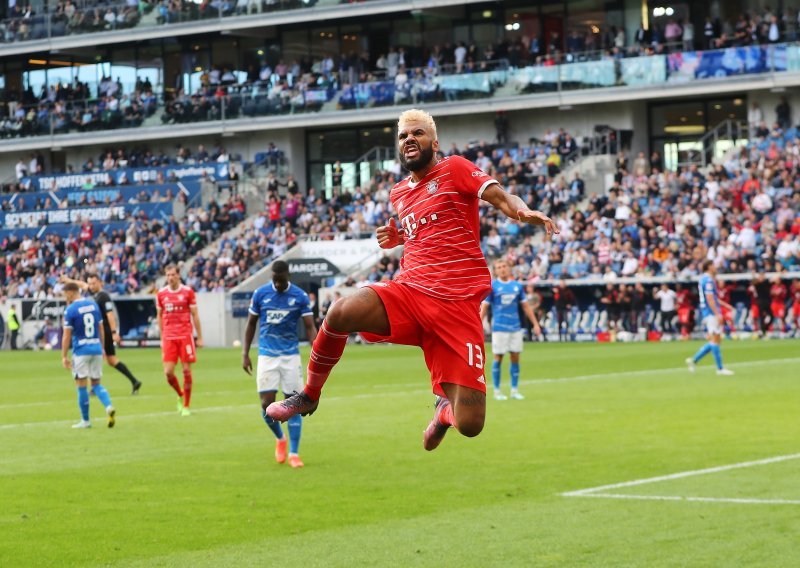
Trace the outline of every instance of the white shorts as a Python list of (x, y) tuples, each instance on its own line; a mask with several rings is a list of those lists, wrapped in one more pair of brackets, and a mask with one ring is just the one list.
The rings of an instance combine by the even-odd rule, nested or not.
[(508, 352), (515, 353), (520, 353), (523, 349), (523, 329), (515, 332), (492, 332), (492, 351), (494, 355), (501, 355)]
[(257, 366), (257, 392), (274, 391), (280, 391), (284, 393), (300, 392), (304, 389), (303, 377), (301, 369), (301, 359), (299, 354), (273, 357), (269, 356), (259, 356)]
[(713, 315), (709, 315), (703, 319), (703, 323), (707, 333), (721, 335), (723, 332), (722, 326), (719, 321), (717, 317)]
[(100, 379), (102, 375), (103, 355), (73, 355), (72, 360), (72, 370), (74, 378), (87, 379)]

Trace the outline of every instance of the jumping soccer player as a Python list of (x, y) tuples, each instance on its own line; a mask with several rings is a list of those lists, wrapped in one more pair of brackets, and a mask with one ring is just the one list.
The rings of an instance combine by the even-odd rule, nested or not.
[[(192, 378), (191, 365), (196, 362), (196, 349), (202, 347), (202, 334), (195, 293), (191, 288), (181, 283), (180, 275), (175, 265), (169, 265), (164, 269), (168, 284), (157, 293), (157, 315), (161, 338), (163, 368), (168, 382), (178, 395), (177, 411), (183, 416), (190, 416), (190, 402), (193, 382)], [(183, 379), (183, 389), (179, 384), (174, 372), (178, 360), (182, 363)], [(196, 342), (193, 336), (192, 322), (197, 334)]]
[(685, 359), (690, 371), (694, 373), (696, 363), (709, 353), (713, 355), (717, 368), (717, 375), (734, 375), (733, 371), (723, 368), (720, 345), (724, 321), (715, 278), (717, 269), (711, 260), (707, 260), (702, 263), (703, 274), (700, 278), (698, 286), (702, 321), (706, 329), (708, 341), (692, 358)]
[(437, 399), (434, 416), (424, 434), (423, 446), (427, 451), (437, 448), (451, 426), (467, 437), (477, 436), (483, 428), (485, 419), (484, 339), (479, 304), (491, 290), (491, 278), (480, 247), (479, 200), (487, 201), (511, 219), (544, 227), (548, 235), (558, 232), (554, 222), (542, 213), (530, 210), (522, 199), (506, 191), (494, 180), (472, 163), (458, 155), (438, 159), (439, 145), (434, 119), (427, 113), (416, 109), (402, 113), (398, 122), (398, 148), (401, 164), (412, 174), (392, 188), (390, 198), (400, 220), (400, 229), (393, 218), (377, 230), (378, 245), (388, 250), (404, 243), (401, 269), (393, 281), (372, 284), (332, 304), (313, 345), (308, 366), (307, 383), (303, 391), (267, 407), (267, 415), (282, 422), (297, 414), (311, 414), (317, 409), (323, 385), (342, 354), (349, 334), (359, 331), (366, 340), (420, 346), (423, 351)]
[[(72, 370), (78, 393), (78, 404), (82, 420), (75, 424), (73, 428), (91, 428), (89, 417), (89, 393), (87, 389), (87, 381), (91, 380), (91, 391), (104, 406), (108, 417), (108, 427), (113, 428), (115, 424), (115, 411), (108, 392), (100, 383), (102, 372), (104, 334), (101, 311), (98, 306), (92, 299), (80, 298), (80, 288), (76, 283), (68, 282), (62, 287), (67, 304), (64, 316), (62, 343), (62, 363), (65, 368)], [(71, 345), (72, 349), (72, 360), (67, 356)]]
[(507, 260), (499, 259), (494, 262), (495, 280), (492, 281), (492, 290), (481, 305), (480, 318), (484, 320), (490, 307), (492, 312), (492, 351), (494, 358), (492, 371), (495, 400), (508, 400), (500, 389), (502, 361), (505, 353), (510, 353), (511, 398), (519, 401), (525, 398), (518, 390), (520, 368), (519, 364), (520, 354), (523, 348), (523, 331), (520, 320), (519, 311), (521, 307), (533, 327), (533, 331), (537, 336), (542, 333), (538, 320), (526, 298), (523, 285), (511, 278), (511, 270)]
[(100, 308), (103, 320), (104, 342), (104, 350), (106, 362), (126, 377), (131, 383), (133, 395), (137, 394), (142, 385), (131, 372), (124, 363), (116, 357), (116, 346), (121, 340), (114, 311), (114, 305), (109, 294), (103, 288), (103, 283), (100, 277), (94, 273), (89, 273), (85, 282), (62, 276), (60, 280), (64, 283), (71, 282), (76, 284), (84, 291), (89, 291), (93, 296), (94, 300)]
[[(281, 425), (266, 414), (267, 407), (275, 401), (278, 388), (284, 393), (284, 399), (303, 389), (303, 382), (299, 349), (298, 322), (302, 318), (309, 343), (314, 343), (317, 333), (313, 318), (313, 307), (307, 294), (300, 288), (289, 281), (289, 265), (283, 261), (275, 261), (272, 266), (273, 277), (271, 283), (258, 288), (252, 297), (243, 345), (242, 368), (249, 375), (253, 372), (249, 352), (257, 327), (259, 328), (259, 353), (257, 367), (257, 387), (261, 402), (263, 420), (276, 436), (275, 460), (280, 464), (287, 460), (287, 444)], [(303, 419), (298, 414), (288, 419), (289, 441), (288, 463), (292, 468), (304, 467), (298, 453)]]

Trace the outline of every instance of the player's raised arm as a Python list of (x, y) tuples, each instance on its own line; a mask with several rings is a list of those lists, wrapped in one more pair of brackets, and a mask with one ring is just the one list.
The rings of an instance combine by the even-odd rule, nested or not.
[(83, 281), (70, 278), (62, 274), (59, 278), (59, 282), (63, 284), (71, 283), (77, 285), (82, 290), (80, 291), (86, 292), (89, 288), (88, 283)]
[(492, 183), (482, 193), (481, 198), (494, 206), (508, 217), (521, 222), (532, 225), (543, 226), (548, 236), (560, 233), (553, 220), (548, 217), (541, 212), (529, 209), (527, 205), (522, 199), (517, 196), (507, 192), (498, 184)]

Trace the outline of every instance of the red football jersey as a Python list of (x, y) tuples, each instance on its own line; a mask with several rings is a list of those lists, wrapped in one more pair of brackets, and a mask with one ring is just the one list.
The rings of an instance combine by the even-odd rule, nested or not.
[(794, 281), (791, 286), (793, 298), (795, 303), (800, 303), (800, 281)]
[(773, 302), (785, 302), (787, 297), (787, 291), (786, 286), (782, 283), (772, 284), (770, 291), (771, 297)]
[(157, 305), (162, 311), (162, 339), (181, 339), (193, 336), (193, 328), (190, 308), (196, 305), (196, 296), (194, 291), (186, 285), (182, 285), (176, 290), (171, 290), (168, 285), (160, 289), (157, 295)]
[(389, 196), (398, 215), (405, 239), (405, 247), (400, 263), (401, 269), (394, 279), (433, 297), (446, 300), (483, 299), (491, 290), (491, 277), (480, 246), (479, 199), (487, 186), (497, 182), (472, 163), (459, 156), (450, 156), (439, 161), (425, 177), (416, 183), (412, 182), (410, 176), (394, 186)]

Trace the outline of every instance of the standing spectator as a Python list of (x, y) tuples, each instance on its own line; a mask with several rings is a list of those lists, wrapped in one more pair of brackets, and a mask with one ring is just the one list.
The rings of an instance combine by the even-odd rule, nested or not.
[(28, 175), (28, 169), (25, 164), (24, 159), (20, 158), (17, 163), (15, 167), (16, 178), (18, 182), (21, 182), (22, 178)]
[(668, 22), (664, 31), (664, 36), (667, 44), (668, 52), (677, 51), (678, 48), (676, 44), (680, 43), (683, 34), (683, 30), (679, 24), (671, 18)]
[(715, 25), (711, 17), (707, 17), (704, 24), (703, 32), (703, 36), (705, 44), (705, 48), (710, 50), (716, 47), (717, 30)]
[(497, 111), (495, 118), (495, 124), (497, 140), (498, 144), (508, 144), (508, 119), (504, 111)]
[(567, 341), (569, 337), (569, 315), (572, 307), (575, 303), (575, 294), (567, 287), (566, 278), (562, 276), (558, 286), (554, 290), (554, 301), (556, 309), (559, 341)]
[(747, 115), (750, 136), (754, 136), (757, 130), (759, 125), (764, 121), (764, 117), (763, 112), (758, 102), (753, 101)]
[(670, 289), (668, 285), (664, 282), (659, 289), (654, 290), (654, 297), (659, 300), (660, 322), (661, 331), (665, 333), (674, 333), (673, 321), (676, 314), (675, 308), (676, 306), (676, 293)]
[(683, 50), (688, 52), (689, 51), (693, 51), (694, 47), (694, 43), (695, 37), (693, 24), (691, 22), (687, 17), (684, 22), (682, 38), (683, 42)]
[(785, 96), (782, 96), (779, 103), (775, 109), (776, 119), (780, 127), (785, 131), (791, 127), (792, 120), (791, 115), (792, 113), (791, 108)]
[(631, 331), (635, 333), (641, 328), (644, 327), (645, 322), (644, 319), (647, 302), (646, 297), (646, 291), (642, 283), (636, 283), (631, 291)]
[(6, 321), (10, 334), (10, 346), (11, 350), (18, 350), (17, 341), (19, 330), (21, 326), (13, 304), (9, 304), (9, 307), (7, 311)]

